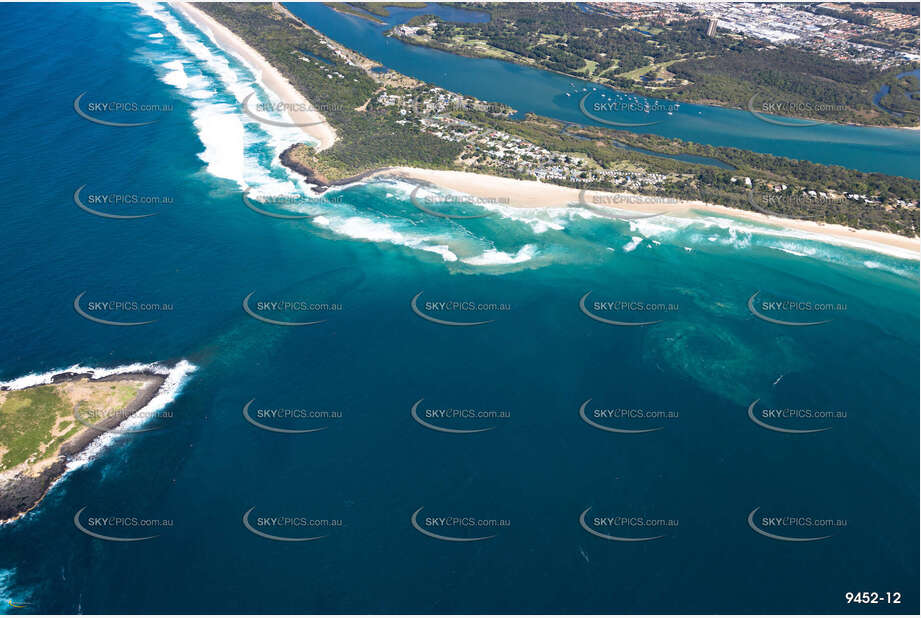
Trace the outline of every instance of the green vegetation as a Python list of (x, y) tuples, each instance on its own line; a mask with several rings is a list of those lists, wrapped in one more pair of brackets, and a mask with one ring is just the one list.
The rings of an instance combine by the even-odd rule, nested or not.
[[(473, 123), (459, 133), (490, 128), (521, 138), (548, 155), (549, 165), (566, 165), (575, 171), (552, 181), (564, 185), (610, 191), (612, 177), (622, 181), (641, 176), (641, 181), (615, 185), (621, 190), (684, 199), (697, 199), (752, 211), (752, 192), (784, 198), (769, 209), (785, 215), (913, 236), (918, 235), (918, 183), (911, 179), (817, 164), (730, 148), (704, 145), (660, 137), (592, 127), (577, 127), (529, 114), (524, 120), (510, 120), (505, 107), (475, 101), (472, 105), (441, 107), (437, 114)], [(363, 70), (331, 51), (322, 37), (265, 4), (207, 4), (202, 6), (266, 57), (324, 114), (340, 138), (333, 147), (318, 153), (301, 144), (286, 153), (294, 168), (327, 182), (350, 178), (381, 167), (398, 166), (468, 170), (527, 179), (534, 159), (530, 154), (517, 161), (510, 153), (499, 154), (486, 142), (467, 142), (461, 135), (442, 140), (433, 132), (451, 133), (455, 130), (435, 123), (424, 124), (419, 118), (432, 114), (437, 96), (430, 86), (403, 87), (383, 86)], [(633, 151), (614, 145), (613, 141), (665, 155), (695, 155), (718, 160), (736, 168), (732, 170)], [(815, 203), (803, 202), (800, 196), (811, 191), (831, 196)], [(536, 11), (577, 11), (583, 20), (590, 20), (575, 8), (556, 4)], [(332, 65), (305, 61), (301, 51), (330, 59)], [(584, 156), (583, 164), (570, 165), (574, 152)], [(378, 103), (379, 95), (384, 95), (388, 103)], [(845, 198), (845, 192), (861, 197)]]
[[(919, 199), (919, 184), (913, 179), (876, 173), (867, 173), (836, 166), (828, 166), (733, 148), (705, 145), (657, 136), (591, 127), (567, 127), (560, 122), (530, 114), (522, 121), (503, 119), (479, 112), (464, 111), (455, 115), (477, 124), (508, 132), (543, 147), (560, 152), (582, 152), (605, 169), (649, 170), (666, 175), (666, 180), (658, 185), (636, 188), (637, 193), (683, 199), (695, 199), (745, 210), (758, 210), (752, 206), (753, 196), (774, 195), (769, 210), (794, 218), (805, 218), (855, 227), (885, 231), (908, 236), (917, 236), (919, 229), (919, 211), (917, 207), (893, 205), (894, 200), (917, 203)], [(612, 145), (614, 140), (627, 145), (669, 155), (685, 154), (701, 156), (722, 161), (736, 168), (729, 170), (626, 150)], [(838, 195), (840, 199), (816, 199), (812, 201), (797, 199), (804, 190)], [(868, 203), (843, 198), (845, 193), (878, 197), (879, 203)], [(612, 189), (608, 184), (559, 183), (605, 191)], [(750, 188), (741, 180), (747, 177), (753, 182)], [(774, 187), (788, 187), (775, 192)]]
[(895, 12), (908, 15), (919, 16), (921, 13), (921, 6), (916, 2), (881, 2), (865, 3), (862, 2), (849, 5), (855, 9), (859, 8), (864, 9), (872, 8), (873, 9), (884, 9), (891, 10)]
[(385, 22), (379, 18), (391, 16), (387, 7), (410, 8), (421, 8), (425, 6), (426, 2), (392, 2), (380, 3), (358, 2), (342, 3), (344, 2), (324, 2), (325, 5), (339, 12), (363, 18), (380, 24)]
[(889, 92), (880, 99), (879, 104), (883, 107), (894, 112), (904, 114), (910, 118), (917, 120), (919, 111), (919, 101), (918, 97), (919, 89), (919, 78), (914, 75), (909, 75), (897, 80), (893, 79)]
[(93, 383), (85, 381), (36, 386), (21, 390), (0, 393), (0, 472), (27, 462), (32, 463), (55, 456), (59, 447), (86, 427), (74, 418), (73, 409), (75, 405), (87, 406), (92, 412), (87, 422), (97, 423), (108, 415), (123, 409), (138, 395), (141, 383), (136, 381), (115, 382), (111, 381)]
[(851, 23), (862, 25), (867, 25), (871, 24), (873, 20), (869, 16), (861, 15), (851, 10), (843, 8), (836, 9), (820, 6), (803, 7), (803, 10), (808, 10), (817, 14), (822, 15), (830, 16), (845, 20)]
[(745, 108), (754, 95), (756, 111), (769, 111), (771, 105), (779, 106), (779, 115), (815, 118), (838, 123), (917, 124), (918, 102), (914, 101), (913, 118), (899, 118), (881, 111), (872, 106), (873, 97), (884, 84), (895, 82), (896, 74), (913, 69), (908, 65), (892, 69), (880, 75), (872, 66), (836, 61), (792, 48), (777, 48), (760, 50), (730, 51), (713, 57), (681, 61), (668, 68), (677, 78), (691, 83), (673, 89), (674, 96), (681, 99), (714, 101), (724, 105)]
[[(373, 2), (350, 2), (349, 4), (364, 10), (374, 15), (381, 17), (388, 17), (390, 14), (386, 7), (409, 8), (422, 8), (426, 6), (426, 2), (385, 2), (381, 3)], [(330, 3), (334, 5), (339, 3)]]
[(70, 431), (65, 433), (62, 440), (58, 440), (53, 449), (45, 443), (52, 435), (52, 431), (59, 416), (66, 408), (66, 404), (56, 391), (55, 387), (49, 385), (7, 393), (5, 401), (0, 406), (0, 448), (3, 452), (0, 462), (0, 471), (9, 469), (23, 463), (35, 454), (40, 458), (54, 452), (58, 445), (65, 439), (77, 431), (76, 427), (71, 427)]
[[(353, 177), (367, 171), (383, 167), (400, 166), (420, 167), (431, 169), (458, 169), (454, 162), (462, 149), (456, 144), (435, 138), (433, 143), (432, 136), (421, 132), (396, 132), (387, 128), (389, 123), (383, 122), (380, 127), (368, 126), (367, 139), (338, 143), (332, 148), (317, 155), (310, 146), (300, 145), (288, 153), (292, 160), (305, 166), (333, 182)], [(402, 140), (401, 149), (392, 149), (391, 140)], [(377, 164), (371, 161), (377, 152)]]
[[(322, 113), (337, 132), (338, 139), (334, 146), (314, 156), (319, 170), (331, 180), (354, 175), (375, 168), (402, 165), (424, 167), (449, 167), (460, 152), (460, 146), (430, 135), (407, 123), (402, 123), (398, 115), (358, 111), (380, 87), (362, 68), (349, 64), (330, 50), (313, 30), (303, 27), (296, 21), (276, 11), (271, 4), (202, 4), (196, 5), (213, 16), (236, 33), (261, 54), (274, 66)], [(299, 50), (330, 59), (332, 65), (303, 61)], [(333, 75), (333, 71), (340, 73), (342, 78)]]
[(437, 22), (430, 45), (451, 51), (452, 37), (457, 35), (485, 41), (492, 47), (510, 52), (521, 62), (580, 77), (588, 61), (595, 63), (594, 75), (599, 75), (615, 65), (622, 74), (655, 63), (665, 62), (690, 54), (718, 53), (726, 43), (706, 36), (707, 21), (703, 20), (688, 22), (681, 28), (662, 29), (654, 39), (640, 32), (625, 20), (600, 13), (585, 13), (575, 3), (459, 3), (459, 7), (490, 13), (490, 21), (482, 23), (449, 23), (433, 16), (418, 16), (408, 23), (414, 25), (433, 21)]
[[(861, 64), (830, 58), (789, 46), (774, 46), (763, 40), (722, 32), (716, 37), (706, 37), (707, 19), (691, 19), (656, 28), (599, 12), (586, 13), (573, 3), (460, 3), (465, 8), (489, 12), (491, 20), (485, 23), (450, 23), (431, 15), (418, 16), (408, 23), (417, 26), (435, 22), (435, 26), (415, 36), (400, 36), (401, 40), (463, 55), (494, 57), (501, 51), (506, 59), (586, 79), (622, 90), (674, 100), (722, 105), (745, 110), (754, 96), (759, 106), (774, 106), (778, 115), (812, 118), (839, 123), (855, 123), (888, 126), (917, 126), (918, 102), (893, 108), (905, 112), (902, 116), (888, 113), (872, 105), (873, 96), (898, 73), (918, 67), (913, 63), (881, 73), (869, 64)], [(917, 33), (890, 33), (880, 30), (878, 38), (894, 40), (898, 47), (917, 51)], [(668, 67), (665, 77), (649, 79), (655, 72)]]
[(325, 5), (338, 12), (366, 19), (375, 23), (381, 24), (386, 23), (377, 17), (355, 7), (348, 3), (334, 2), (324, 2)]

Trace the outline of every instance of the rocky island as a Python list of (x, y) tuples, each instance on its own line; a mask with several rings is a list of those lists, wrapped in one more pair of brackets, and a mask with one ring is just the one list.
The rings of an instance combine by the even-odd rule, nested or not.
[(65, 472), (69, 463), (100, 436), (107, 432), (134, 433), (151, 429), (146, 427), (119, 428), (142, 410), (160, 393), (168, 379), (168, 373), (150, 369), (94, 377), (94, 372), (64, 372), (52, 375), (40, 384), (19, 387), (14, 382), (0, 387), (0, 524), (17, 519), (37, 506), (49, 489)]

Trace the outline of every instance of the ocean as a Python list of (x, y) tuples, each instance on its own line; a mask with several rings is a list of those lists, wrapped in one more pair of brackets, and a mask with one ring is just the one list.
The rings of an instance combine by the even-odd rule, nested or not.
[[(315, 195), (277, 162), (280, 151), (304, 136), (294, 129), (256, 124), (239, 110), (249, 93), (269, 100), (252, 71), (167, 7), (145, 4), (4, 5), (0, 71), (7, 89), (0, 172), (7, 195), (0, 256), (8, 301), (2, 307), (0, 382), (72, 368), (114, 368), (139, 363), (181, 367), (161, 430), (115, 437), (92, 459), (72, 468), (32, 513), (0, 528), (0, 602), (8, 613), (435, 613), (918, 612), (919, 265), (917, 259), (822, 242), (806, 235), (716, 216), (615, 221), (578, 209), (522, 210), (496, 206), (476, 220), (434, 218), (413, 206), (407, 182), (381, 179)], [(84, 92), (83, 104), (121, 102), (115, 121), (153, 123), (130, 127), (100, 126), (74, 113), (74, 100)], [(151, 540), (111, 543), (80, 532), (99, 518), (124, 517), (106, 534)], [(848, 605), (847, 592), (899, 593), (900, 605)], [(95, 216), (76, 206), (74, 193), (105, 213), (156, 215), (127, 221)], [(242, 191), (267, 210), (315, 217), (285, 221), (256, 213), (243, 202)], [(85, 320), (73, 308), (77, 305), (101, 319), (151, 322), (123, 328)], [(110, 301), (148, 305), (144, 310), (96, 311), (90, 303)], [(255, 319), (242, 308), (245, 297), (252, 312), (269, 320), (320, 322), (292, 328)], [(91, 196), (130, 196), (114, 207)], [(589, 316), (613, 321), (654, 323), (620, 327)]]

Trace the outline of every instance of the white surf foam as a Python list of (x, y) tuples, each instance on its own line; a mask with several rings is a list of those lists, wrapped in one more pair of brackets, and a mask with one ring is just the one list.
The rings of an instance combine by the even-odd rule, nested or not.
[[(226, 52), (211, 38), (215, 51), (202, 41), (212, 36), (210, 32), (197, 30), (187, 31), (173, 14), (158, 5), (142, 1), (138, 4), (142, 13), (159, 21), (166, 31), (189, 56), (184, 63), (173, 58), (162, 66), (169, 70), (160, 78), (163, 82), (173, 86), (190, 99), (193, 106), (192, 118), (205, 151), (198, 155), (205, 162), (208, 173), (234, 182), (244, 189), (279, 182), (280, 175), (289, 178), (289, 172), (278, 163), (278, 157), (283, 149), (295, 142), (310, 142), (311, 138), (296, 127), (279, 127), (261, 123), (241, 113), (242, 102), (252, 94), (254, 100), (278, 102), (278, 98), (261, 83), (258, 72), (240, 58), (238, 67), (232, 66)], [(278, 120), (287, 120), (285, 114), (267, 110), (259, 114)], [(209, 73), (211, 78), (204, 74), (194, 77), (187, 74), (194, 64), (199, 64), (197, 70)], [(271, 167), (259, 157), (262, 152), (270, 153)]]
[[(164, 375), (165, 379), (157, 393), (148, 403), (122, 422), (118, 427), (129, 429), (139, 427), (153, 418), (155, 412), (161, 410), (177, 397), (190, 374), (198, 368), (187, 360), (182, 360), (172, 367), (156, 363), (134, 363), (111, 368), (86, 367), (78, 364), (62, 369), (30, 374), (0, 383), (0, 386), (15, 390), (19, 390), (33, 386), (51, 383), (54, 377), (66, 373), (89, 374), (93, 380), (114, 375), (143, 372)], [(88, 464), (103, 450), (121, 435), (115, 432), (106, 432), (97, 437), (83, 450), (67, 463), (64, 473), (48, 488), (49, 492), (67, 477), (71, 472)]]
[(630, 241), (623, 246), (623, 250), (626, 252), (631, 252), (635, 250), (640, 244), (644, 239), (638, 236), (633, 236)]
[(909, 250), (860, 239), (843, 238), (802, 230), (764, 225), (716, 215), (686, 217), (664, 216), (655, 219), (658, 223), (651, 227), (649, 220), (637, 221), (637, 229), (642, 231), (645, 235), (661, 235), (667, 237), (691, 228), (703, 230), (719, 230), (727, 232), (730, 236), (725, 238), (711, 236), (707, 239), (741, 248), (748, 246), (753, 242), (758, 245), (777, 247), (772, 243), (779, 240), (786, 243), (785, 248), (807, 252), (811, 256), (821, 257), (829, 255), (820, 247), (833, 248), (857, 249), (887, 255), (901, 259), (919, 261), (919, 253)]
[[(180, 61), (174, 56), (164, 58), (162, 80), (178, 89), (193, 102), (193, 120), (205, 150), (199, 155), (210, 174), (233, 181), (242, 188), (264, 190), (266, 195), (297, 190), (311, 196), (304, 181), (279, 164), (278, 154), (292, 143), (310, 140), (298, 127), (277, 127), (261, 123), (241, 113), (240, 104), (248, 95), (263, 102), (278, 102), (278, 96), (263, 84), (259, 70), (220, 46), (207, 28), (199, 29), (160, 6), (142, 0), (138, 3), (143, 13), (158, 20), (167, 34), (173, 38), (189, 57)], [(687, 217), (667, 216), (629, 221), (630, 231), (654, 243), (681, 235), (680, 246), (714, 244), (743, 249), (753, 244), (781, 249), (792, 255), (808, 252), (808, 247), (818, 242), (885, 253), (904, 259), (918, 260), (918, 254), (872, 243), (839, 239), (801, 231), (768, 227), (719, 216), (700, 216), (696, 214)], [(316, 223), (340, 235), (360, 240), (395, 244), (438, 254), (447, 262), (460, 261), (473, 266), (516, 263), (529, 260), (538, 249), (512, 254), (492, 249), (480, 249), (489, 239), (475, 238), (476, 248), (457, 249), (458, 238), (447, 237), (444, 231), (432, 234), (431, 229), (442, 230), (444, 222), (423, 222), (430, 234), (421, 233), (419, 222), (416, 234), (405, 230), (401, 222), (375, 220), (366, 213), (349, 207), (337, 209)], [(583, 208), (526, 209), (472, 199), (469, 203), (493, 213), (494, 217), (523, 224), (536, 236), (563, 230), (575, 219), (595, 219), (601, 217)], [(388, 198), (407, 200), (418, 184), (391, 179), (387, 181)], [(450, 195), (462, 203), (468, 195), (445, 188), (420, 188), (418, 196), (430, 194)], [(288, 120), (284, 114), (260, 110), (259, 114)], [(820, 252), (812, 257), (847, 263), (844, 255), (832, 260)], [(769, 237), (786, 239), (783, 248), (769, 241)], [(453, 221), (454, 229), (469, 231), (465, 223)], [(632, 252), (638, 245), (631, 240), (623, 249)], [(382, 184), (378, 179), (349, 185)], [(565, 253), (548, 251), (556, 259)], [(480, 250), (479, 256), (463, 257)]]
[(312, 219), (315, 224), (331, 230), (338, 234), (355, 239), (376, 242), (389, 243), (438, 254), (446, 262), (454, 262), (458, 260), (458, 256), (452, 251), (449, 245), (442, 243), (431, 237), (414, 235), (401, 232), (393, 228), (390, 224), (359, 216), (342, 217), (330, 216), (319, 216)]
[(417, 249), (435, 253), (441, 256), (445, 262), (455, 262), (458, 260), (458, 256), (452, 251), (448, 245), (441, 244), (439, 245), (421, 244), (416, 246)]
[(743, 249), (752, 246), (759, 246), (783, 250), (792, 255), (802, 252), (806, 256), (836, 263), (855, 265), (860, 263), (848, 258), (842, 249), (856, 249), (917, 262), (920, 254), (908, 250), (859, 239), (840, 238), (802, 230), (769, 226), (717, 215), (702, 215), (692, 214), (686, 217), (664, 215), (653, 219), (638, 220), (630, 222), (630, 229), (648, 238), (655, 237), (665, 240), (680, 238), (697, 244), (712, 243)]
[[(163, 383), (155, 396), (142, 408), (119, 424), (119, 430), (138, 428), (155, 417), (154, 413), (163, 409), (177, 397), (186, 381), (187, 377), (196, 370), (197, 366), (185, 360), (181, 360), (175, 366), (168, 368), (153, 364), (149, 370), (166, 376)], [(76, 456), (68, 462), (66, 470), (70, 472), (89, 463), (104, 449), (119, 437), (119, 432), (106, 432), (99, 436)]]
[(198, 109), (192, 112), (193, 120), (205, 149), (199, 156), (207, 165), (207, 171), (214, 176), (235, 181), (242, 187), (246, 187), (244, 152), (245, 143), (243, 123), (233, 112), (232, 106), (222, 104), (213, 104)]
[(186, 89), (189, 85), (189, 79), (184, 70), (183, 62), (179, 60), (175, 60), (166, 63), (162, 66), (171, 70), (161, 79), (166, 83), (180, 89)]
[[(886, 272), (900, 276), (906, 276), (904, 271), (873, 260), (867, 260), (862, 263), (865, 267), (871, 270), (877, 270)], [(912, 271), (916, 273), (918, 271)]]
[(494, 249), (487, 250), (480, 255), (461, 260), (465, 263), (478, 266), (485, 266), (515, 264), (526, 262), (532, 260), (537, 253), (537, 249), (535, 245), (531, 244), (527, 244), (522, 247), (516, 253), (512, 254)]
[(6, 381), (0, 381), (0, 386), (12, 390), (20, 390), (37, 385), (50, 384), (54, 377), (67, 373), (89, 374), (92, 379), (96, 379), (118, 374), (147, 372), (167, 375), (170, 369), (158, 363), (134, 363), (111, 368), (100, 368), (86, 367), (78, 364), (62, 369), (57, 369), (42, 373), (34, 373)]

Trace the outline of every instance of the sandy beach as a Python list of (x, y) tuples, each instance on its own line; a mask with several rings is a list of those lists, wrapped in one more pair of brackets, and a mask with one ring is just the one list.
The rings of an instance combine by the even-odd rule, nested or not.
[[(853, 246), (915, 259), (921, 258), (921, 240), (878, 231), (852, 229), (845, 226), (783, 218), (696, 201), (684, 201), (592, 191), (585, 191), (581, 198), (588, 205), (644, 213), (667, 213), (672, 216), (685, 217), (708, 214), (747, 220), (763, 225), (806, 232), (817, 240)], [(518, 180), (468, 172), (399, 167), (377, 172), (375, 176), (398, 176), (424, 182), (486, 200), (523, 208), (541, 208), (573, 206), (580, 203), (581, 190), (532, 180)]]
[[(643, 213), (667, 213), (673, 216), (693, 217), (708, 214), (747, 220), (772, 227), (805, 232), (817, 240), (854, 246), (915, 259), (921, 258), (921, 240), (878, 231), (852, 229), (845, 226), (784, 218), (696, 201), (683, 201), (592, 191), (583, 192), (578, 189), (531, 180), (519, 180), (469, 172), (396, 167), (377, 171), (367, 176), (399, 176), (429, 183), (447, 189), (521, 208), (541, 208), (576, 206), (582, 201), (590, 205)], [(175, 6), (222, 48), (240, 58), (255, 69), (262, 84), (284, 103), (306, 109), (289, 111), (289, 117), (309, 136), (319, 141), (318, 152), (334, 145), (337, 138), (335, 131), (313, 107), (273, 66), (235, 34), (205, 13), (186, 2), (175, 2)]]
[[(306, 134), (319, 142), (315, 150), (321, 151), (331, 147), (337, 139), (335, 130), (304, 96), (292, 86), (288, 80), (259, 54), (234, 33), (199, 9), (186, 2), (176, 2), (172, 4), (200, 29), (211, 37), (217, 45), (242, 60), (255, 70), (258, 80), (284, 105), (291, 120)], [(258, 111), (250, 115), (259, 116)]]

